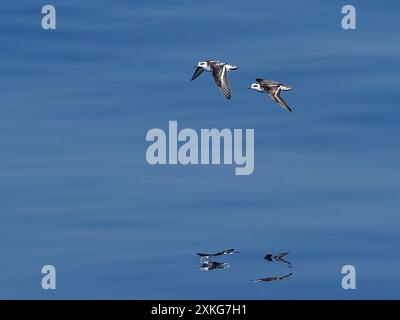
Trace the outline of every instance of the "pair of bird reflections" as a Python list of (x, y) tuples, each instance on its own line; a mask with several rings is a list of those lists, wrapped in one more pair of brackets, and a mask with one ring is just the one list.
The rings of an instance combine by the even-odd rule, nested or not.
[[(231, 255), (240, 253), (234, 249), (227, 249), (222, 251), (214, 253), (196, 253), (200, 258), (200, 271), (210, 271), (220, 269), (226, 269), (230, 267), (229, 263), (216, 261), (213, 258)], [(284, 253), (272, 254), (266, 254), (264, 257), (265, 260), (272, 263), (276, 262), (284, 264), (290, 271), (293, 267), (292, 263), (285, 258), (290, 252), (282, 252)], [(266, 282), (279, 281), (291, 278), (293, 276), (293, 272), (289, 272), (284, 274), (266, 277), (263, 277), (253, 280), (255, 282)]]
[[(211, 72), (217, 86), (221, 92), (227, 99), (231, 99), (232, 95), (231, 86), (227, 74), (230, 71), (237, 70), (238, 66), (215, 60), (207, 60), (201, 61), (195, 66), (196, 69), (191, 79), (191, 82), (197, 78), (205, 71)], [(278, 104), (291, 113), (293, 111), (280, 95), (282, 91), (288, 91), (292, 89), (290, 86), (271, 80), (261, 78), (257, 78), (255, 82), (251, 84), (249, 88), (261, 93), (265, 93)]]

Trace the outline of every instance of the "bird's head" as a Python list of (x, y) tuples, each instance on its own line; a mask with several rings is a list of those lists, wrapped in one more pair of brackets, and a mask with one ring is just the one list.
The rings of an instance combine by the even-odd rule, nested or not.
[(250, 87), (248, 88), (251, 89), (261, 92), (262, 90), (263, 92), (263, 90), (260, 85), (259, 83), (252, 83)]
[(203, 68), (207, 67), (207, 62), (205, 61), (200, 61), (197, 63), (197, 67), (202, 67)]

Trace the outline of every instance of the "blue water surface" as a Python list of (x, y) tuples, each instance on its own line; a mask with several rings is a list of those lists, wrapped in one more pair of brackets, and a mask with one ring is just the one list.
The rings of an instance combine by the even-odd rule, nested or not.
[[(0, 298), (7, 299), (322, 299), (400, 298), (399, 169), (400, 29), (398, 15), (400, 3), (395, 1), (352, 0), (357, 12), (357, 30), (342, 30), (341, 23), (343, 1), (202, 1), (52, 0), (57, 10), (57, 30), (44, 32), (41, 27), (43, 1), (2, 1), (0, 49)], [(168, 120), (177, 120), (179, 128), (231, 128), (255, 128), (255, 172), (249, 176), (236, 176), (231, 165), (198, 166), (150, 166), (146, 161), (146, 132), (152, 128), (168, 129)], [(234, 97), (227, 101), (218, 91), (208, 73), (191, 83), (194, 63), (205, 59), (218, 59), (240, 66), (240, 70), (229, 73)], [(291, 84), (293, 90), (282, 94), (294, 112), (289, 113), (262, 95), (247, 89), (257, 76)], [(230, 264), (230, 268), (206, 272), (199, 269), (198, 251), (212, 252), (233, 247), (241, 253), (217, 259)], [(57, 290), (43, 290), (41, 268), (47, 264), (55, 265), (57, 272)], [(357, 269), (357, 290), (343, 290), (341, 268), (349, 263)], [(288, 251), (292, 269), (281, 263), (263, 260), (264, 254)], [(251, 281), (261, 277), (283, 275), (290, 272), (294, 274), (286, 280), (261, 283)]]

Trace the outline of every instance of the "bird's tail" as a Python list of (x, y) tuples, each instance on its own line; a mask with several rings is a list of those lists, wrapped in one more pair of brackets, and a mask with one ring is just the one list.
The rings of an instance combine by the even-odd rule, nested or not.
[(290, 90), (293, 88), (290, 86), (286, 85), (282, 85), (280, 86), (281, 90), (286, 91)]
[(239, 67), (235, 65), (231, 65), (227, 64), (226, 66), (227, 70), (230, 70), (228, 71), (233, 70), (237, 70)]

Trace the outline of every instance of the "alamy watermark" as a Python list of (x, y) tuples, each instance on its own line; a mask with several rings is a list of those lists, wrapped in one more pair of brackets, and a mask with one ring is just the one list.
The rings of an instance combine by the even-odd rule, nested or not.
[(41, 270), (41, 273), (45, 275), (42, 278), (41, 285), (44, 290), (50, 290), (48, 289), (55, 290), (56, 288), (56, 268), (52, 265), (44, 265)]
[(344, 265), (341, 270), (341, 273), (345, 275), (342, 279), (341, 283), (342, 289), (346, 290), (353, 289), (353, 290), (356, 289), (356, 268), (352, 265)]
[(187, 128), (178, 131), (178, 127), (177, 121), (169, 121), (168, 132), (158, 128), (154, 128), (148, 131), (146, 135), (146, 141), (151, 142), (146, 151), (146, 160), (151, 165), (164, 165), (168, 164), (173, 165), (179, 164), (184, 165), (196, 165), (200, 164), (205, 165), (215, 165), (224, 164), (229, 165), (236, 164), (235, 175), (249, 175), (253, 173), (254, 169), (254, 129), (224, 129), (220, 130), (216, 129), (200, 129), (200, 133), (193, 129)]
[(43, 29), (46, 30), (55, 30), (56, 28), (56, 8), (52, 5), (45, 5), (44, 7), (43, 5), (41, 12), (46, 15), (44, 16), (43, 17), (41, 23)]
[(356, 29), (356, 10), (354, 6), (350, 5), (346, 5), (342, 7), (341, 13), (346, 15), (342, 17), (341, 23), (342, 27), (345, 31), (346, 30), (352, 29), (352, 30)]

